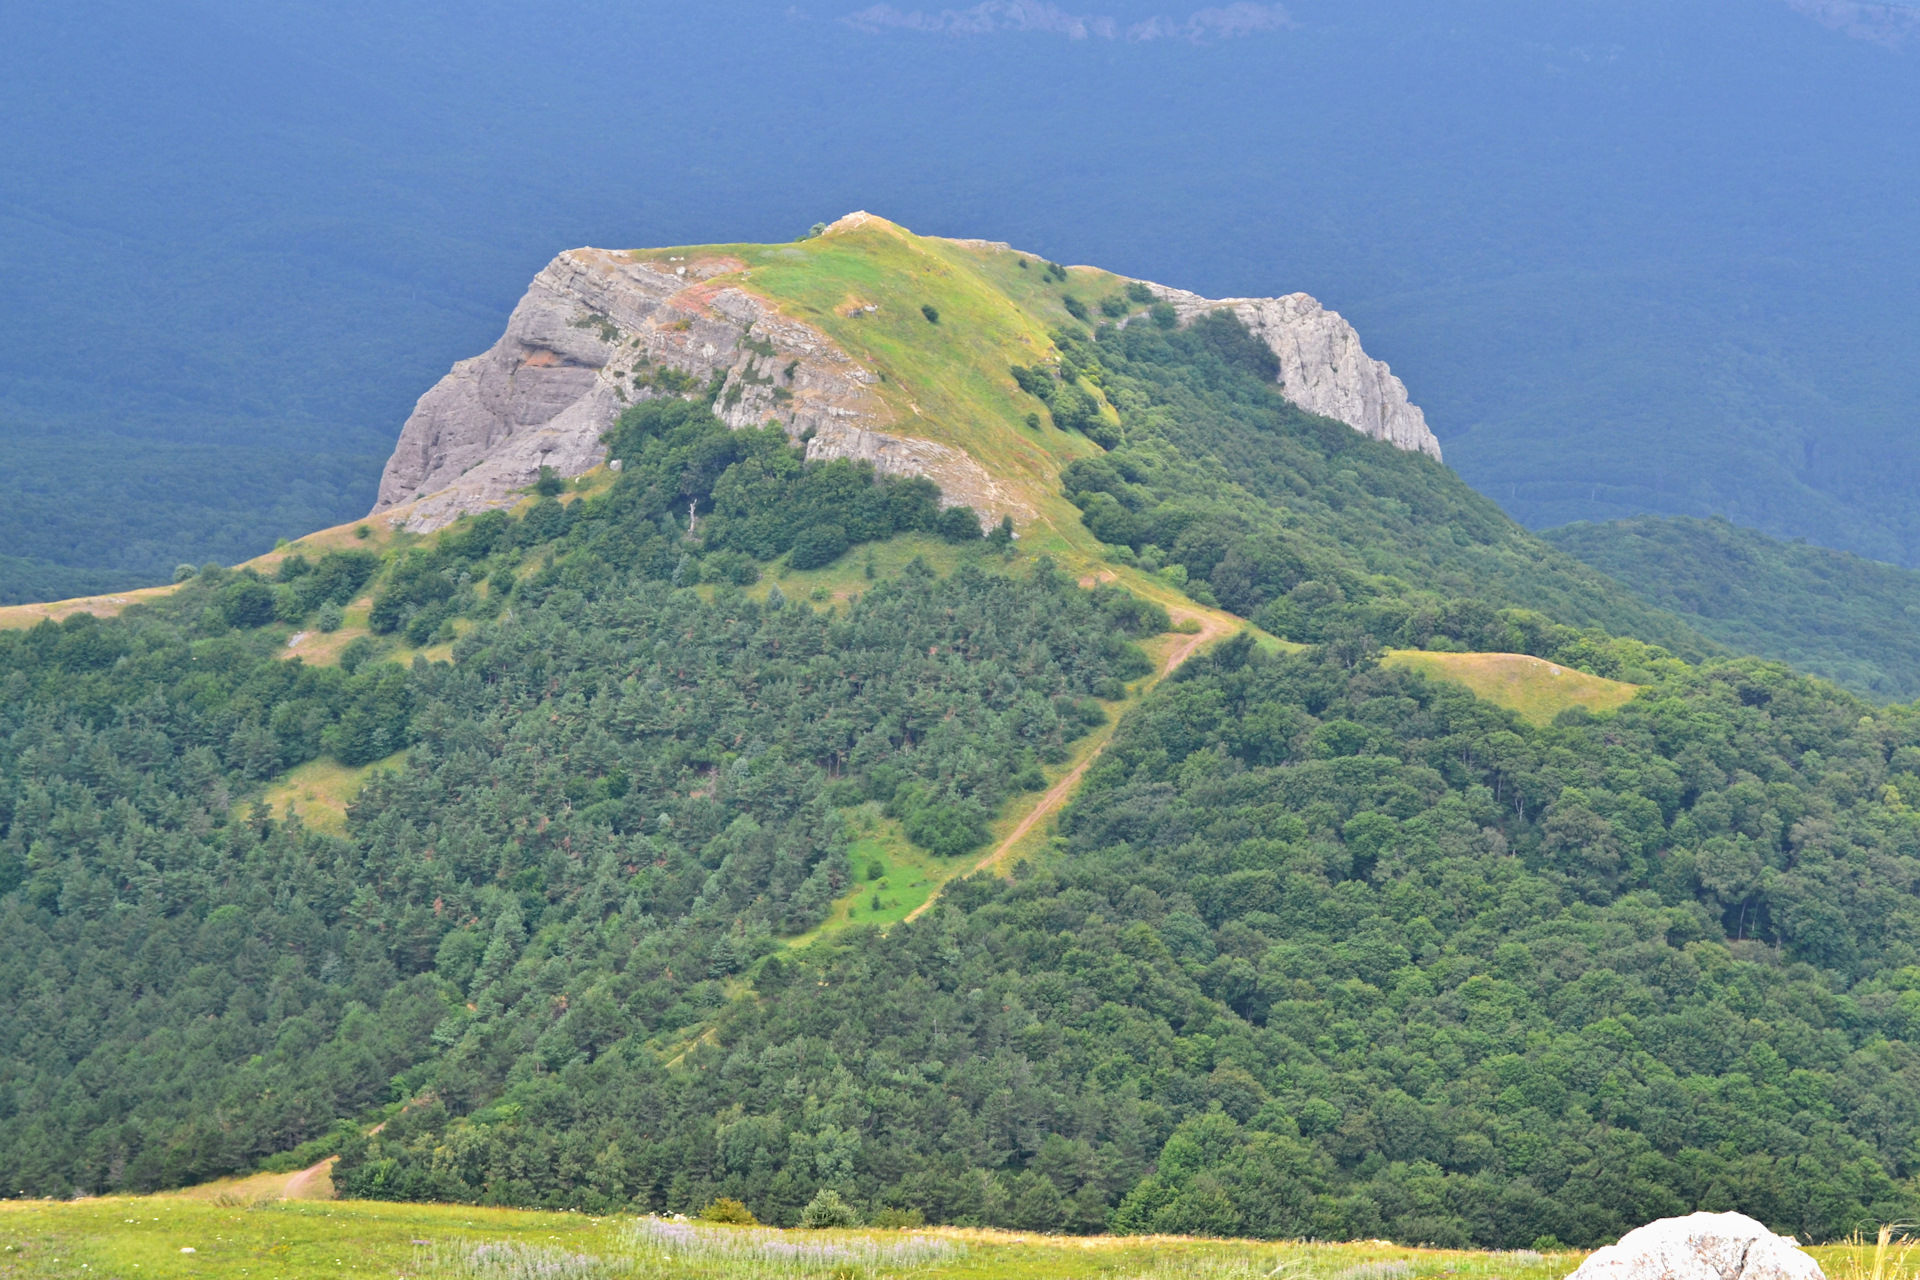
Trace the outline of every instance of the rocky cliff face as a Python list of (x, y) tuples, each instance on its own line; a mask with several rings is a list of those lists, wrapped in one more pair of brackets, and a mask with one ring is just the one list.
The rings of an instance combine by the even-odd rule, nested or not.
[(1150, 284), (1155, 293), (1173, 306), (1183, 324), (1202, 314), (1222, 309), (1232, 310), (1279, 357), (1282, 392), (1302, 409), (1346, 423), (1367, 436), (1441, 460), (1441, 449), (1420, 408), (1411, 402), (1405, 387), (1385, 363), (1367, 356), (1357, 333), (1345, 319), (1302, 292), (1275, 298), (1210, 300), (1182, 290)]
[(639, 260), (626, 253), (581, 248), (563, 253), (538, 274), (491, 350), (460, 363), (418, 402), (383, 473), (374, 516), (405, 506), (404, 527), (417, 532), (437, 530), (462, 513), (512, 505), (545, 465), (570, 478), (605, 460), (601, 437), (628, 403), (721, 384), (714, 410), (732, 427), (778, 422), (795, 440), (810, 434), (808, 458), (865, 458), (883, 473), (925, 475), (940, 485), (947, 505), (967, 504), (992, 517), (1024, 512), (974, 460), (948, 445), (881, 432), (891, 415), (869, 388), (875, 377), (810, 326), (788, 317), (736, 280), (751, 281), (742, 261), (717, 256)]
[[(383, 473), (374, 515), (386, 514), (417, 533), (440, 528), (464, 512), (511, 506), (545, 466), (566, 477), (579, 475), (606, 459), (601, 437), (626, 405), (657, 395), (716, 391), (715, 411), (734, 428), (776, 422), (796, 440), (806, 437), (808, 458), (866, 458), (882, 473), (924, 475), (940, 486), (945, 504), (971, 506), (990, 519), (1032, 512), (966, 453), (947, 444), (903, 434), (897, 416), (873, 390), (877, 376), (807, 323), (782, 314), (772, 301), (753, 292), (749, 264), (717, 253), (665, 256), (581, 248), (561, 254), (537, 275), (493, 348), (459, 364), (419, 400)], [(1364, 352), (1351, 325), (1303, 293), (1275, 299), (1212, 299), (1157, 285), (1151, 287), (1186, 321), (1219, 307), (1232, 309), (1280, 358), (1283, 393), (1304, 408), (1347, 423), (1366, 435), (1439, 458), (1439, 446), (1399, 379)], [(850, 215), (833, 229), (858, 226), (865, 215)]]

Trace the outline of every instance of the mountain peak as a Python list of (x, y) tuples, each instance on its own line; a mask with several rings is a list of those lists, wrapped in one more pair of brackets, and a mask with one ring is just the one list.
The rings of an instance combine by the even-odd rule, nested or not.
[[(1043, 443), (1031, 433), (1008, 368), (1058, 361), (1052, 335), (1096, 319), (1142, 320), (1140, 283), (1090, 267), (1058, 272), (1043, 259), (994, 242), (922, 237), (878, 215), (855, 210), (810, 239), (787, 245), (725, 245), (624, 251), (584, 248), (563, 252), (537, 275), (491, 350), (459, 363), (417, 403), (384, 470), (374, 515), (391, 513), (417, 532), (441, 527), (462, 513), (512, 505), (545, 468), (572, 478), (607, 460), (601, 438), (627, 405), (664, 395), (705, 396), (733, 428), (777, 424), (816, 457), (869, 460), (881, 473), (923, 475), (939, 484), (945, 502), (1025, 523), (1057, 498), (1060, 467), (1099, 447), (1080, 434)], [(1282, 392), (1301, 407), (1408, 450), (1440, 458), (1439, 446), (1400, 380), (1365, 353), (1351, 325), (1307, 295), (1215, 301), (1162, 285), (1145, 286), (1186, 324), (1211, 311), (1229, 310), (1275, 353)], [(1090, 314), (1104, 298), (1108, 315)]]

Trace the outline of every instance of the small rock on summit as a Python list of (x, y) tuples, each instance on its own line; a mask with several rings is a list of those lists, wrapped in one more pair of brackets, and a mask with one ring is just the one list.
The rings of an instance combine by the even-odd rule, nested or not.
[(1616, 1244), (1595, 1251), (1568, 1280), (1824, 1280), (1820, 1266), (1790, 1238), (1775, 1235), (1761, 1223), (1740, 1213), (1696, 1213), (1687, 1216), (1657, 1220), (1626, 1234)]

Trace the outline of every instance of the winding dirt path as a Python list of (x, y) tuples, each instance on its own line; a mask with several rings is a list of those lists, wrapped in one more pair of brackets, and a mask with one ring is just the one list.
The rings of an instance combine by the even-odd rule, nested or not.
[(331, 1179), (331, 1171), (339, 1156), (329, 1156), (315, 1165), (297, 1172), (288, 1179), (279, 1198), (283, 1200), (310, 1199), (331, 1199), (334, 1195)]
[[(1003, 840), (964, 874), (992, 869), (1013, 850), (1036, 826), (1059, 811), (1073, 795), (1086, 771), (1101, 755), (1117, 725), (1110, 725), (1103, 738), (1088, 755), (1051, 786), (1034, 807)], [(1237, 620), (1232, 623), (1217, 615), (1174, 607), (1168, 610), (1171, 620), (1176, 623), (1190, 619), (1198, 623), (1200, 631), (1183, 637), (1168, 653), (1161, 667), (1140, 692), (1144, 695), (1206, 644), (1229, 634), (1240, 625)], [(937, 890), (928, 900), (906, 915), (903, 922), (912, 921), (933, 906), (940, 896)]]

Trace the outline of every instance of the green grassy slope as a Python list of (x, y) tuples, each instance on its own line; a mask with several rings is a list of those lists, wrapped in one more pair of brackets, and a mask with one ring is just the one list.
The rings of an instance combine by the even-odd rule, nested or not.
[(1623, 583), (1734, 650), (1782, 660), (1882, 701), (1920, 696), (1920, 573), (1826, 548), (1778, 540), (1720, 519), (1644, 517), (1602, 524), (1578, 523), (1541, 534), (1544, 540)]

